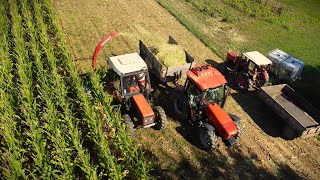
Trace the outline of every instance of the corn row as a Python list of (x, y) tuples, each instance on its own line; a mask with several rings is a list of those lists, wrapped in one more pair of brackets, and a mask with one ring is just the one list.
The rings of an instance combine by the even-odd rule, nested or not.
[(51, 168), (47, 163), (45, 159), (45, 154), (46, 140), (42, 132), (41, 123), (38, 119), (37, 108), (38, 106), (36, 98), (33, 95), (33, 89), (32, 68), (32, 64), (29, 60), (24, 39), (24, 33), (22, 25), (22, 18), (18, 11), (17, 1), (8, 1), (10, 6), (10, 14), (12, 18), (12, 30), (14, 45), (14, 53), (12, 59), (16, 62), (17, 74), (18, 78), (17, 87), (19, 92), (18, 99), (20, 103), (19, 105), (21, 111), (19, 115), (21, 117), (23, 125), (26, 126), (23, 134), (26, 139), (25, 142), (26, 149), (28, 150), (27, 158), (29, 159), (28, 164), (32, 164), (30, 175), (32, 176), (36, 174), (48, 175), (51, 170)]
[(26, 178), (26, 176), (23, 168), (23, 164), (25, 160), (23, 157), (25, 150), (22, 146), (21, 134), (16, 128), (18, 121), (17, 117), (15, 115), (14, 107), (13, 84), (12, 79), (13, 77), (11, 73), (12, 67), (9, 56), (8, 33), (8, 21), (6, 15), (6, 13), (8, 6), (7, 2), (1, 0), (0, 3), (3, 6), (0, 6), (0, 35), (1, 33), (0, 42), (0, 88), (1, 86), (0, 93), (0, 130), (1, 134), (0, 137), (1, 141), (0, 158), (1, 163), (0, 174), (1, 177), (9, 179), (13, 179)]
[(46, 37), (41, 34), (38, 36), (42, 38), (37, 38), (37, 34), (35, 29), (31, 18), (32, 16), (27, 6), (26, 0), (22, 0), (20, 4), (21, 4), (22, 13), (24, 18), (26, 22), (26, 30), (28, 34), (30, 42), (29, 48), (30, 52), (30, 56), (33, 60), (36, 68), (35, 69), (36, 76), (38, 81), (38, 85), (36, 87), (39, 94), (43, 103), (43, 110), (40, 115), (44, 121), (48, 124), (46, 131), (47, 139), (50, 146), (46, 149), (51, 150), (49, 159), (50, 159), (49, 163), (54, 169), (52, 175), (54, 178), (58, 178), (69, 179), (73, 178), (73, 169), (74, 169), (71, 158), (72, 154), (72, 150), (69, 146), (69, 142), (63, 137), (64, 133), (62, 133), (68, 129), (63, 124), (59, 118), (59, 114), (56, 108), (54, 102), (55, 94), (54, 84), (51, 79), (48, 72), (44, 68), (43, 63), (41, 60), (40, 48), (37, 42), (42, 40)]
[[(110, 106), (112, 98), (110, 96), (106, 96), (100, 84), (101, 80), (100, 76), (91, 76), (91, 83), (92, 83), (96, 99), (94, 98), (95, 104), (101, 104), (106, 118), (100, 120), (107, 120), (102, 123), (107, 124), (110, 130), (114, 127), (118, 133), (114, 133), (114, 140), (113, 140), (116, 153), (118, 157), (121, 161), (125, 168), (125, 173), (123, 174), (128, 176), (140, 179), (147, 179), (147, 166), (143, 157), (143, 153), (134, 143), (128, 136), (128, 134), (123, 123), (121, 123), (121, 117), (119, 112), (115, 113)], [(50, 16), (51, 21), (50, 25), (55, 25), (51, 28), (54, 32), (58, 33), (60, 32), (59, 27), (55, 22), (54, 16)], [(52, 6), (49, 1), (45, 1), (44, 4), (47, 12), (50, 12), (50, 8)], [(59, 38), (63, 38), (63, 36), (59, 34)], [(66, 56), (68, 60), (70, 59), (69, 56)], [(48, 13), (46, 14), (52, 14)]]
[[(102, 124), (100, 120), (100, 116), (96, 110), (96, 106), (92, 104), (87, 96), (82, 83), (80, 79), (68, 54), (65, 55), (67, 62), (62, 64), (66, 64), (69, 70), (70, 76), (71, 87), (75, 88), (72, 92), (76, 92), (76, 96), (80, 104), (81, 110), (82, 110), (81, 114), (83, 115), (84, 119), (84, 124), (88, 129), (88, 133), (87, 137), (89, 141), (93, 143), (96, 152), (98, 153), (95, 155), (99, 157), (96, 159), (101, 167), (99, 171), (100, 171), (100, 175), (105, 176), (103, 175), (109, 176), (114, 179), (121, 179), (122, 175), (122, 167), (117, 164), (117, 160), (111, 152), (109, 146), (107, 139), (106, 139), (102, 128)], [(42, 16), (50, 15), (47, 17), (55, 21), (51, 13), (47, 13)], [(49, 7), (51, 4), (46, 4), (42, 7)], [(54, 34), (58, 32), (58, 28), (56, 26)], [(48, 3), (48, 0), (43, 2), (39, 2), (39, 4), (43, 3)], [(57, 25), (56, 23), (51, 22), (48, 24)]]
[[(54, 130), (60, 132), (59, 127), (61, 128), (64, 124), (64, 130), (68, 132), (69, 136), (62, 137), (61, 136), (55, 136), (51, 137), (52, 140), (58, 142), (59, 140), (63, 140), (60, 145), (56, 144), (55, 150), (52, 154), (54, 154), (52, 162), (60, 166), (64, 170), (63, 174), (68, 174), (69, 172), (71, 177), (76, 165), (84, 172), (87, 179), (96, 179), (96, 173), (95, 168), (90, 163), (90, 157), (88, 152), (83, 150), (80, 138), (80, 133), (77, 128), (73, 121), (73, 118), (68, 102), (66, 101), (67, 93), (66, 87), (65, 87), (61, 78), (57, 72), (56, 62), (56, 58), (54, 56), (54, 51), (47, 34), (46, 27), (40, 14), (41, 10), (39, 5), (35, 4), (30, 7), (34, 10), (35, 22), (37, 25), (40, 38), (39, 39), (46, 58), (49, 65), (50, 71), (47, 75), (42, 73), (43, 74), (39, 76), (44, 78), (40, 81), (45, 82), (45, 78), (51, 80), (51, 87), (56, 87), (54, 88), (47, 87), (46, 92), (52, 93), (48, 96), (52, 97), (51, 101), (47, 101), (47, 103), (54, 107), (52, 108), (54, 116), (52, 117), (59, 117), (56, 122), (60, 124), (54, 124)], [(35, 53), (38, 70), (38, 72), (44, 72), (42, 63), (38, 54)], [(75, 148), (77, 157), (74, 163), (71, 159), (71, 148)], [(57, 109), (59, 106), (62, 112), (58, 114)], [(74, 145), (72, 147), (68, 147), (67, 142)], [(37, 47), (33, 52), (38, 52), (39, 48)], [(54, 100), (55, 104), (52, 104)]]

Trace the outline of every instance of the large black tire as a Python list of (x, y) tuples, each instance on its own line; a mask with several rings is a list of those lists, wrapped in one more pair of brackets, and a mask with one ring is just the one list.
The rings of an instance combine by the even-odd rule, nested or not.
[(223, 74), (225, 74), (227, 69), (227, 65), (226, 62), (222, 62), (224, 63), (220, 63), (218, 67), (218, 70)]
[(133, 136), (134, 132), (135, 128), (134, 130), (134, 125), (132, 121), (130, 116), (128, 115), (130, 114), (124, 114), (123, 113), (122, 118), (125, 124), (129, 135), (132, 136)]
[(154, 106), (155, 117), (155, 121), (156, 125), (154, 127), (155, 129), (160, 130), (165, 128), (167, 123), (167, 120), (165, 112), (162, 107), (158, 106), (156, 106), (155, 108)]
[(236, 134), (236, 138), (238, 138), (242, 136), (244, 132), (244, 128), (241, 123), (240, 121), (234, 121), (235, 124), (238, 131), (237, 136)]
[(215, 149), (217, 146), (217, 136), (216, 136), (214, 131), (211, 130), (211, 131), (204, 127), (200, 127), (199, 132), (199, 136), (200, 142), (204, 149), (208, 150)]
[(179, 120), (187, 120), (188, 116), (188, 106), (186, 98), (182, 95), (177, 96), (174, 100), (173, 105), (173, 106), (175, 113), (175, 114)]
[(245, 73), (240, 73), (236, 75), (235, 80), (236, 85), (239, 90), (243, 91), (247, 91), (249, 89), (250, 85), (250, 83), (248, 75)]
[(229, 115), (234, 122), (236, 127), (238, 131), (238, 135), (237, 133), (236, 138), (242, 137), (241, 136), (244, 132), (244, 128), (241, 123), (240, 120), (241, 119), (237, 116), (233, 114), (229, 114)]

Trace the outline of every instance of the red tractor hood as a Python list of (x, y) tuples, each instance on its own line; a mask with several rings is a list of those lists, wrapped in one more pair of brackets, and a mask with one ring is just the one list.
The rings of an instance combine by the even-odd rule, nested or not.
[(227, 83), (227, 82), (224, 76), (216, 69), (209, 65), (203, 65), (198, 65), (187, 71), (187, 77), (202, 91), (206, 90), (206, 89), (218, 87)]
[(210, 104), (207, 109), (205, 113), (209, 120), (209, 121), (214, 127), (217, 133), (226, 140), (234, 136), (238, 133), (238, 131), (235, 124), (231, 118), (219, 105), (215, 104)]

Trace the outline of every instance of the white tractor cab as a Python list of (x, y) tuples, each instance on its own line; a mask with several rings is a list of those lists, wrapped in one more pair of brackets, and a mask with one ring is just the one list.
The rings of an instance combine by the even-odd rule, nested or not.
[[(164, 110), (159, 106), (153, 106), (150, 95), (151, 88), (149, 75), (147, 66), (145, 62), (138, 53), (133, 53), (111, 57), (107, 60), (112, 69), (111, 85), (115, 99), (122, 105), (121, 108), (123, 116), (125, 123), (131, 127), (141, 126), (145, 128), (148, 127), (154, 126), (158, 129), (161, 129), (165, 127), (166, 117)], [(129, 121), (133, 122), (131, 119), (135, 117), (139, 121), (132, 125)]]

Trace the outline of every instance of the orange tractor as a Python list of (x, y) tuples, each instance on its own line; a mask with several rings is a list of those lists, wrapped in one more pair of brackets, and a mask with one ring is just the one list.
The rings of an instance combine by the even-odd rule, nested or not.
[(230, 93), (230, 89), (226, 85), (227, 81), (224, 77), (218, 70), (207, 64), (205, 65), (198, 65), (192, 68), (187, 71), (187, 79), (184, 87), (178, 88), (179, 95), (174, 101), (174, 108), (175, 112), (181, 119), (186, 120), (194, 127), (198, 129), (198, 133), (201, 144), (205, 149), (214, 149), (217, 145), (217, 135), (221, 136), (230, 146), (236, 144), (236, 139), (240, 136), (243, 131), (240, 121), (240, 118), (234, 115), (226, 113), (222, 108), (225, 104), (226, 98)]
[[(138, 53), (132, 53), (117, 56), (109, 57), (107, 61), (112, 69), (107, 72), (107, 76), (109, 81), (107, 83), (113, 94), (114, 100), (117, 104), (121, 105), (122, 117), (125, 123), (132, 132), (135, 127), (141, 127), (145, 128), (154, 126), (157, 129), (163, 129), (166, 124), (166, 116), (164, 111), (162, 107), (153, 105), (151, 95), (151, 87), (148, 69), (145, 62)], [(116, 33), (111, 33), (105, 38), (100, 42), (96, 48), (93, 58), (92, 66), (95, 68), (96, 62), (97, 57), (102, 45), (106, 43), (110, 39), (116, 35)]]

